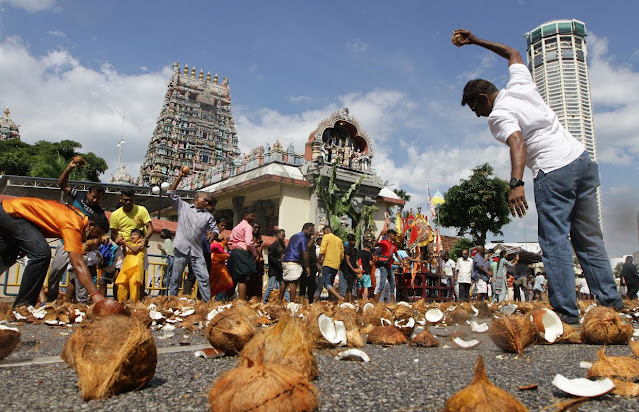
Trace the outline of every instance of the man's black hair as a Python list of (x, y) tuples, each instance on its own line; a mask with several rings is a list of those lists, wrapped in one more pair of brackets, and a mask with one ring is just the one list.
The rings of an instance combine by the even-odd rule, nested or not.
[(302, 230), (306, 230), (310, 228), (315, 226), (314, 223), (310, 222), (308, 222), (303, 225)]
[(95, 213), (93, 214), (88, 216), (88, 218), (89, 222), (93, 223), (95, 226), (103, 229), (105, 233), (109, 231), (109, 223), (104, 213)]
[(105, 193), (105, 189), (103, 186), (97, 185), (93, 185), (88, 188), (88, 193), (95, 192), (93, 193), (99, 194), (103, 194)]
[(349, 233), (348, 235), (347, 233), (346, 239), (351, 241), (355, 241), (356, 239), (355, 235), (351, 233)]
[(217, 204), (218, 201), (217, 200), (213, 195), (209, 195), (208, 200), (209, 205), (213, 206)]
[(397, 232), (393, 229), (389, 229), (388, 231), (387, 229), (387, 234), (392, 234), (397, 235)]
[(171, 231), (165, 228), (161, 230), (161, 234), (160, 237), (164, 239), (170, 239), (172, 238), (172, 234)]
[(280, 233), (286, 231), (283, 229), (276, 229), (275, 231), (274, 229), (273, 236), (276, 237), (280, 234)]
[(135, 195), (135, 193), (133, 189), (131, 188), (123, 188), (121, 191), (121, 196), (124, 195), (134, 197)]
[(494, 84), (486, 80), (480, 79), (474, 79), (469, 81), (466, 85), (463, 90), (463, 94), (461, 104), (463, 106), (467, 104), (471, 104), (482, 94), (490, 95), (498, 91), (498, 90)]

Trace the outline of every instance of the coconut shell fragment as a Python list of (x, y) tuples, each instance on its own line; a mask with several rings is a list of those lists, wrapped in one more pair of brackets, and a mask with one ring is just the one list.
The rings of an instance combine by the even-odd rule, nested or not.
[(411, 339), (410, 344), (411, 346), (428, 347), (437, 347), (442, 343), (427, 330), (429, 329), (424, 329), (424, 331), (416, 335)]
[(630, 339), (634, 331), (631, 324), (624, 324), (615, 310), (610, 308), (598, 306), (588, 311), (584, 318), (581, 336), (583, 343), (592, 344), (626, 344)]
[(256, 332), (253, 322), (245, 313), (246, 307), (243, 305), (238, 305), (216, 315), (210, 322), (206, 331), (206, 335), (212, 346), (223, 351), (226, 355), (234, 355), (238, 354), (243, 350), (245, 345), (252, 339)]
[(17, 328), (9, 327), (4, 325), (0, 325), (0, 361), (8, 356), (14, 351), (18, 344), (20, 340), (21, 333)]
[(377, 344), (385, 346), (395, 345), (399, 344), (403, 344), (407, 342), (406, 336), (396, 327), (392, 325), (387, 326), (379, 326), (374, 328), (368, 335), (367, 341), (368, 343)]
[(524, 352), (525, 348), (536, 341), (538, 332), (536, 327), (531, 321), (529, 317), (524, 315), (511, 315), (509, 316), (501, 316), (495, 318), (488, 332), (491, 339), (499, 348), (506, 352), (511, 352), (521, 354)]
[(292, 316), (284, 316), (278, 324), (255, 336), (244, 348), (240, 355), (239, 367), (246, 366), (254, 362), (261, 363), (273, 363), (292, 368), (309, 380), (315, 379), (318, 375), (317, 361), (312, 352), (313, 342), (307, 338), (301, 326), (299, 318)]
[(605, 348), (597, 352), (598, 356), (598, 360), (594, 362), (592, 366), (588, 371), (587, 378), (605, 378), (603, 377), (615, 378), (628, 381), (639, 380), (639, 360), (631, 357), (625, 357), (605, 356)]
[(104, 316), (113, 315), (121, 315), (130, 316), (130, 310), (127, 306), (123, 305), (117, 301), (112, 299), (103, 299), (95, 304), (91, 310), (90, 317)]
[(470, 385), (458, 392), (446, 401), (442, 412), (475, 411), (496, 411), (522, 412), (528, 410), (519, 400), (507, 392), (499, 388), (490, 382), (487, 377), (483, 357), (480, 355), (477, 360), (474, 369), (474, 376)]
[(318, 406), (318, 389), (298, 372), (293, 369), (281, 365), (265, 363), (266, 364), (254, 364), (233, 369), (221, 376), (214, 384), (208, 395), (210, 407), (213, 412), (225, 412), (229, 411), (238, 412), (248, 411), (257, 412), (277, 411), (284, 412), (315, 411)]
[(157, 352), (154, 340), (146, 326), (138, 320), (123, 316), (102, 316), (94, 319), (75, 331), (67, 341), (62, 352), (62, 359), (74, 369), (78, 375), (78, 385), (83, 394), (84, 400), (103, 399), (119, 393), (138, 389), (147, 384), (154, 377), (157, 361)]

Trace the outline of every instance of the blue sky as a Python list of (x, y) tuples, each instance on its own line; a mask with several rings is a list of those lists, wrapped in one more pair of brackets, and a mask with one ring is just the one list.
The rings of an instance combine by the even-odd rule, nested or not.
[[(304, 142), (320, 121), (339, 108), (347, 106), (373, 140), (376, 152), (373, 165), (383, 178), (414, 196), (409, 206), (424, 204), (426, 185), (443, 192), (469, 174), (473, 167), (489, 161), (500, 178), (509, 178), (508, 149), (491, 138), (486, 122), (460, 106), (461, 90), (467, 79), (485, 77), (502, 87), (507, 79), (507, 62), (477, 47), (455, 48), (449, 40), (453, 29), (468, 28), (479, 36), (511, 45), (525, 53), (524, 33), (549, 20), (572, 17), (585, 22), (589, 33), (587, 40), (601, 174), (606, 238), (610, 256), (637, 251), (639, 128), (639, 50), (632, 29), (639, 13), (638, 1), (467, 1), (445, 2), (423, 1), (270, 1), (130, 1), (0, 0), (0, 105), (10, 106), (12, 118), (20, 125), (24, 141), (74, 139), (106, 159), (111, 169), (102, 177), (105, 182), (116, 167), (123, 115), (125, 144), (122, 159), (136, 176), (160, 109), (173, 62), (229, 78), (234, 115), (243, 151), (277, 139), (302, 151)], [(525, 179), (531, 210), (525, 219), (517, 219), (504, 228), (504, 236), (488, 236), (513, 241), (536, 240), (536, 215), (532, 199), (532, 179), (528, 170)]]

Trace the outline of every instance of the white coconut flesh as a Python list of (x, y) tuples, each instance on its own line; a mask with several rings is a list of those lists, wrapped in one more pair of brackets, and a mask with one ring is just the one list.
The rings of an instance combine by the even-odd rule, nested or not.
[(487, 331), (488, 331), (489, 327), (487, 323), (482, 323), (480, 324), (475, 321), (471, 321), (473, 322), (470, 322), (470, 327), (473, 332), (479, 333), (483, 333)]
[(301, 305), (294, 302), (289, 302), (286, 307), (290, 310), (292, 314), (295, 314), (301, 307)]
[(414, 328), (416, 323), (415, 322), (414, 318), (407, 318), (409, 319), (405, 319), (399, 320), (395, 322), (395, 326), (399, 328)]
[(340, 360), (352, 360), (366, 362), (370, 362), (370, 357), (366, 353), (361, 350), (357, 349), (349, 349), (338, 353), (335, 357), (335, 359)]
[(471, 309), (472, 309), (476, 317), (479, 314), (479, 310), (473, 306), (471, 304)]
[(336, 335), (339, 340), (339, 345), (342, 346), (346, 346), (347, 344), (347, 333), (345, 325), (346, 324), (342, 321), (336, 321), (334, 322), (336, 333)]
[(363, 313), (365, 313), (369, 311), (370, 310), (374, 309), (374, 305), (372, 303), (368, 302), (363, 307)]
[(544, 328), (544, 332), (540, 332), (540, 336), (546, 340), (547, 342), (552, 343), (563, 334), (563, 324), (560, 319), (558, 315), (552, 310), (544, 309), (545, 313), (542, 319), (542, 324)]
[(471, 339), (473, 340), (466, 341), (458, 337), (456, 337), (452, 339), (452, 340), (457, 346), (463, 349), (472, 349), (476, 347), (481, 343), (480, 341), (476, 339)]
[(341, 308), (355, 309), (355, 306), (350, 303), (346, 302), (342, 303), (338, 306)]
[(506, 315), (510, 315), (514, 314), (517, 309), (517, 306), (513, 304), (509, 304), (502, 307), (500, 311), (504, 314)]
[[(341, 340), (337, 332), (336, 327), (336, 323), (329, 317), (324, 314), (320, 314), (318, 317), (318, 326), (321, 333), (324, 338), (330, 343), (335, 345), (340, 344)], [(345, 334), (345, 327), (344, 329), (344, 336)]]
[(195, 313), (195, 309), (191, 308), (184, 308), (184, 309), (180, 314), (180, 316), (185, 317), (189, 316)]
[(609, 392), (615, 388), (614, 382), (608, 378), (600, 380), (595, 380), (595, 381), (583, 378), (569, 379), (558, 373), (553, 379), (552, 384), (564, 392), (565, 392), (574, 396), (585, 397), (595, 397), (600, 396)]
[(392, 322), (388, 319), (384, 318), (380, 318), (381, 326), (387, 326), (392, 324)]
[(408, 308), (412, 307), (409, 303), (404, 301), (401, 301), (397, 303), (397, 305), (401, 306), (410, 307)]
[(19, 313), (20, 312), (14, 311), (13, 313), (15, 318), (19, 321), (19, 320), (23, 320), (27, 318)]
[(593, 365), (591, 362), (583, 361), (582, 360), (579, 364), (579, 366), (580, 368), (589, 370)]
[(0, 325), (0, 330), (9, 331), (11, 331), (19, 333), (19, 331), (18, 329), (14, 327), (10, 327), (5, 325)]
[(425, 318), (428, 322), (432, 323), (436, 323), (440, 322), (443, 318), (444, 315), (442, 311), (436, 308), (430, 308), (432, 309), (428, 309), (425, 313)]
[(153, 320), (159, 320), (164, 318), (164, 317), (161, 312), (153, 310), (150, 310), (149, 313), (150, 318)]

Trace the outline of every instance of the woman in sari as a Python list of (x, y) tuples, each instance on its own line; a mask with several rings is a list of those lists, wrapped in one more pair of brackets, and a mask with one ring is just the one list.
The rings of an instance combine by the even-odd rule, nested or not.
[(514, 265), (516, 265), (519, 260), (519, 254), (517, 254), (514, 260), (510, 261), (506, 259), (506, 251), (502, 250), (500, 253), (498, 266), (493, 278), (494, 300), (498, 303), (505, 301), (508, 295), (508, 290), (506, 278), (509, 270), (514, 272)]
[[(233, 288), (233, 282), (227, 265), (227, 261), (230, 256), (226, 249), (227, 239), (224, 233), (226, 223), (225, 219), (220, 219), (217, 223), (220, 232), (217, 236), (216, 239), (211, 242), (211, 259), (210, 284), (211, 296), (216, 298), (216, 300), (223, 300), (225, 293)], [(221, 296), (215, 296), (219, 294)]]

